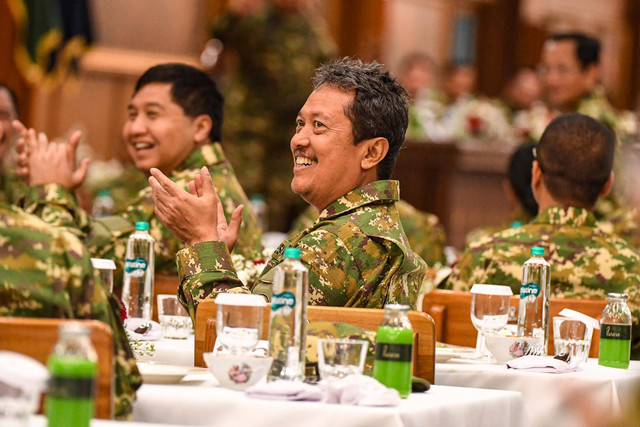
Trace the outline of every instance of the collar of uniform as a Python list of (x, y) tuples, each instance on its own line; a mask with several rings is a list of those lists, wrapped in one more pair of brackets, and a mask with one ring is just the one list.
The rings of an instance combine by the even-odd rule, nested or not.
[(534, 219), (533, 223), (559, 225), (586, 226), (596, 226), (596, 220), (593, 214), (589, 210), (576, 207), (569, 207), (553, 206), (546, 209), (542, 212)]
[(175, 171), (180, 171), (190, 169), (198, 169), (205, 165), (213, 165), (224, 162), (226, 158), (220, 143), (215, 142), (215, 143), (205, 145), (191, 152), (185, 160)]
[(367, 184), (352, 191), (339, 198), (327, 206), (320, 214), (320, 219), (325, 219), (331, 217), (340, 215), (350, 210), (366, 205), (376, 203), (395, 202), (399, 200), (399, 182), (394, 180), (380, 180)]

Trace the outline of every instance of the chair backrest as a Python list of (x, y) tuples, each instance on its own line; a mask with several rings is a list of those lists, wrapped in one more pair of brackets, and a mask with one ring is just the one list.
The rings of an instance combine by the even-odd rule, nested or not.
[[(475, 347), (477, 335), (477, 331), (470, 320), (471, 296), (469, 292), (452, 291), (436, 289), (425, 294), (422, 304), (422, 310), (430, 314), (435, 323), (436, 339), (440, 342), (457, 345)], [(558, 316), (560, 311), (566, 308), (572, 309), (599, 320), (606, 304), (607, 300), (573, 299), (550, 297), (550, 305), (548, 353), (554, 355), (554, 350), (552, 320), (554, 316)], [(594, 330), (589, 357), (597, 357), (599, 345), (599, 332)], [(510, 306), (515, 309), (516, 319), (519, 305), (519, 296), (515, 295), (510, 298)]]
[[(47, 360), (58, 338), (58, 329), (61, 323), (72, 321), (67, 319), (0, 317), (0, 349), (12, 351), (26, 355), (46, 365)], [(98, 375), (95, 396), (95, 417), (106, 419), (113, 418), (113, 378), (114, 352), (113, 335), (109, 326), (102, 322), (93, 320), (73, 320), (88, 326), (91, 330), (91, 340), (98, 357)]]
[[(434, 379), (435, 359), (435, 327), (434, 322), (428, 314), (422, 312), (410, 311), (409, 318), (413, 328), (415, 338), (414, 343), (414, 375), (428, 380), (433, 383)], [(320, 321), (328, 321), (346, 323), (368, 330), (376, 330), (382, 321), (384, 314), (384, 309), (347, 308), (343, 307), (330, 307), (308, 306), (308, 318), (309, 322)], [(213, 300), (205, 300), (200, 303), (196, 312), (194, 362), (195, 366), (205, 366), (202, 355), (205, 351), (212, 351), (216, 336), (215, 321), (217, 306)], [(263, 312), (263, 329), (261, 339), (267, 339), (270, 314), (270, 306), (266, 306)]]
[(176, 295), (179, 284), (179, 278), (177, 274), (173, 275), (163, 274), (154, 274), (154, 284), (152, 304), (153, 309), (152, 320), (158, 321), (157, 295), (163, 295), (165, 294)]

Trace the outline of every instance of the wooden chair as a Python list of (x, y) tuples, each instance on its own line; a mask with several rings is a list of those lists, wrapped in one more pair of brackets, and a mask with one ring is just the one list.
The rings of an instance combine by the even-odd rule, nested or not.
[(155, 274), (154, 279), (154, 285), (153, 298), (152, 303), (153, 309), (152, 320), (159, 321), (158, 317), (157, 296), (166, 294), (175, 295), (177, 294), (177, 290), (180, 284), (178, 275)]
[[(415, 336), (414, 345), (414, 375), (428, 380), (433, 383), (434, 379), (435, 359), (435, 325), (430, 316), (423, 312), (409, 311), (409, 319), (412, 324)], [(375, 309), (308, 306), (308, 322), (319, 321), (329, 321), (346, 323), (369, 330), (376, 330), (382, 321), (384, 314), (384, 309)], [(215, 322), (217, 307), (213, 299), (200, 302), (196, 312), (194, 362), (195, 366), (205, 366), (202, 355), (205, 351), (212, 351), (216, 337)], [(268, 329), (271, 306), (266, 306), (263, 312), (263, 327), (261, 339), (268, 339)]]
[[(58, 338), (58, 329), (60, 325), (71, 320), (67, 319), (4, 317), (0, 317), (0, 349), (17, 352), (28, 356), (46, 365), (47, 360)], [(95, 418), (109, 419), (113, 417), (114, 369), (114, 353), (113, 334), (108, 325), (96, 320), (72, 320), (88, 326), (91, 330), (91, 340), (98, 357), (98, 374), (95, 395)]]
[[(450, 291), (437, 289), (427, 293), (423, 298), (422, 310), (430, 314), (435, 323), (436, 337), (437, 341), (461, 346), (476, 347), (477, 331), (470, 320), (471, 296), (470, 292)], [(554, 354), (552, 318), (558, 316), (560, 311), (566, 308), (572, 309), (599, 320), (606, 304), (606, 300), (573, 299), (550, 297), (550, 304), (548, 354)], [(597, 357), (599, 346), (599, 331), (595, 330), (593, 334), (589, 357)], [(519, 305), (519, 295), (510, 296), (510, 306), (515, 309), (515, 317), (516, 319)]]

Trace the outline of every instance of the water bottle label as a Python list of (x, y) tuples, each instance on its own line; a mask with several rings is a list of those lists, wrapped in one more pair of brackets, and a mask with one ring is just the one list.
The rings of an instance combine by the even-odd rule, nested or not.
[(134, 259), (125, 259), (125, 272), (129, 274), (134, 277), (140, 277), (144, 276), (146, 270), (148, 265), (147, 260), (141, 257), (137, 257)]
[(54, 376), (50, 378), (48, 385), (48, 395), (52, 397), (67, 399), (74, 398), (92, 398), (94, 393), (94, 384), (95, 382), (93, 378), (88, 378), (66, 377)]
[(294, 294), (290, 292), (284, 292), (279, 294), (273, 295), (272, 300), (272, 312), (277, 312), (281, 310), (283, 315), (287, 316), (292, 312), (296, 304), (296, 299)]
[(534, 298), (538, 297), (540, 294), (540, 288), (538, 284), (533, 282), (529, 282), (531, 283), (524, 284), (521, 286), (520, 291), (520, 299), (524, 299), (530, 296)]
[(600, 339), (630, 340), (631, 336), (631, 325), (611, 324), (603, 324), (601, 328)]
[(376, 343), (375, 350), (375, 360), (377, 360), (407, 362), (411, 362), (413, 351), (412, 352), (413, 344), (402, 344), (380, 343)]

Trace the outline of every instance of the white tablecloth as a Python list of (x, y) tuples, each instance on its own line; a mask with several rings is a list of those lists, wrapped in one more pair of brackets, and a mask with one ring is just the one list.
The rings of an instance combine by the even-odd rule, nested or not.
[(243, 392), (227, 390), (215, 385), (215, 380), (212, 375), (210, 381), (191, 383), (184, 381), (177, 385), (161, 385), (145, 384), (138, 390), (133, 412), (133, 421), (193, 425), (213, 425), (217, 427), (256, 426), (275, 426), (302, 425), (306, 427), (323, 426), (383, 426), (387, 427), (402, 426), (427, 426), (512, 427), (529, 425), (520, 393), (494, 390), (485, 390), (440, 386), (433, 386), (427, 393), (413, 394), (397, 407), (376, 408), (326, 404), (318, 402), (298, 402), (263, 400), (246, 397)]
[[(127, 422), (111, 420), (92, 419), (90, 425), (92, 427), (157, 427), (161, 426), (164, 427), (168, 426), (165, 424), (153, 424), (149, 423)], [(29, 417), (28, 427), (47, 427), (47, 419), (41, 415)], [(2, 421), (0, 418), (0, 425), (2, 425)]]
[(632, 361), (628, 370), (617, 369), (599, 366), (596, 359), (589, 359), (587, 363), (582, 365), (579, 371), (562, 374), (540, 373), (525, 372), (509, 369), (505, 365), (471, 364), (456, 363), (452, 361), (436, 364), (435, 377), (436, 384), (441, 385), (518, 391), (522, 393), (532, 426), (562, 425), (564, 427), (580, 427), (586, 425), (603, 425), (595, 420), (605, 421), (627, 409), (637, 401), (640, 390), (640, 361)]
[(157, 341), (152, 341), (154, 344), (156, 349), (153, 356), (143, 355), (135, 357), (139, 360), (156, 362), (189, 367), (194, 367), (194, 335), (191, 333), (187, 339), (168, 339), (164, 338)]

